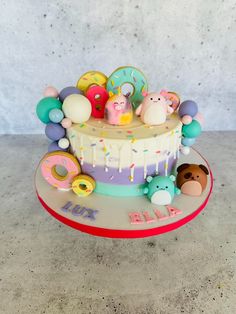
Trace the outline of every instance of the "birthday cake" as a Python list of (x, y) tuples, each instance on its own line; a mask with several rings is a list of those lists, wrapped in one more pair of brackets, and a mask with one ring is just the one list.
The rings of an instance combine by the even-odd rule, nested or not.
[[(50, 86), (45, 89), (44, 98), (39, 101), (36, 110), (38, 118), (46, 125), (45, 134), (52, 141), (48, 148), (48, 152), (40, 162), (40, 169), (41, 175), (48, 186), (59, 191), (73, 193), (80, 199), (89, 198), (94, 194), (111, 197), (115, 200), (119, 198), (129, 201), (129, 198), (138, 198), (155, 205), (166, 206), (170, 215), (174, 216), (178, 211), (171, 205), (174, 199), (186, 195), (195, 197), (202, 195), (207, 185), (208, 176), (209, 172), (206, 165), (201, 164), (187, 163), (180, 164), (181, 155), (186, 156), (190, 153), (190, 148), (200, 134), (203, 120), (202, 114), (198, 112), (198, 105), (193, 100), (180, 101), (180, 96), (176, 93), (165, 89), (158, 92), (149, 92), (147, 80), (141, 71), (131, 66), (117, 68), (109, 77), (98, 71), (88, 71), (80, 77), (76, 85), (63, 88), (59, 93), (56, 88)], [(136, 215), (129, 215), (132, 223), (139, 223), (140, 217)], [(161, 218), (159, 211), (156, 215)]]

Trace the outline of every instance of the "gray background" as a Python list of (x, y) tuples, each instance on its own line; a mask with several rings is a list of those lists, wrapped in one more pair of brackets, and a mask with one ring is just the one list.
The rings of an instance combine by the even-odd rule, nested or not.
[(235, 79), (236, 51), (236, 3), (232, 0), (225, 1), (213, 0), (134, 1), (108, 0), (99, 1), (85, 0), (62, 1), (20, 0), (0, 0), (0, 47), (0, 133), (43, 133), (44, 127), (37, 119), (35, 113), (36, 102), (42, 97), (42, 91), (47, 84), (53, 85), (60, 89), (68, 85), (75, 84), (80, 75), (89, 70), (99, 70), (108, 75), (117, 67), (123, 65), (133, 65), (139, 68), (147, 75), (151, 91), (166, 88), (176, 91), (185, 99), (195, 99), (206, 118), (205, 130), (229, 130), (236, 129)]

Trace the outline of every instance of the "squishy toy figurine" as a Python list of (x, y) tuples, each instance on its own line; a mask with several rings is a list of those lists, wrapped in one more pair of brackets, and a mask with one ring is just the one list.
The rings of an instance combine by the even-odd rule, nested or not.
[(169, 177), (167, 176), (154, 176), (156, 177), (148, 176), (146, 180), (147, 180), (148, 185), (144, 188), (144, 194), (147, 194), (147, 197), (150, 199), (151, 203), (158, 205), (170, 205), (175, 195), (179, 195), (181, 193), (179, 189), (175, 186), (174, 182), (175, 180), (175, 176), (171, 175)]
[(176, 184), (177, 182), (177, 187), (180, 188), (182, 193), (187, 195), (194, 196), (200, 196), (205, 189), (207, 184), (207, 176), (209, 173), (208, 169), (203, 165), (201, 163), (200, 165), (196, 164), (190, 164), (184, 163), (177, 168), (177, 173), (178, 171), (177, 177)]
[(113, 95), (110, 92), (111, 97), (108, 100), (105, 106), (105, 117), (108, 123), (112, 125), (125, 125), (131, 123), (133, 117), (132, 106), (129, 100), (129, 94), (125, 95), (119, 94), (121, 95)]
[(161, 92), (159, 93), (148, 93), (144, 92), (143, 94), (144, 98), (142, 102), (136, 110), (136, 115), (140, 116), (143, 123), (151, 125), (159, 125), (165, 123), (167, 115), (173, 113), (174, 109), (170, 106), (171, 102), (171, 101), (166, 98), (165, 97), (166, 94)]

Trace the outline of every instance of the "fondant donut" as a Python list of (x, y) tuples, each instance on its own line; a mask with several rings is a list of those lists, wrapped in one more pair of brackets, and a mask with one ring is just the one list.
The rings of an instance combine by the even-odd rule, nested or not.
[(175, 111), (177, 110), (180, 104), (180, 98), (178, 94), (177, 93), (168, 91), (166, 94), (166, 98), (171, 101), (171, 104), (170, 105), (173, 109)]
[(87, 175), (82, 175), (84, 174), (77, 176), (73, 179), (72, 186), (72, 191), (80, 197), (85, 197), (91, 194), (95, 188), (95, 182), (93, 178)]
[(148, 86), (147, 81), (143, 73), (139, 70), (134, 67), (130, 66), (124, 66), (126, 67), (121, 67), (115, 70), (110, 76), (107, 81), (107, 83), (106, 87), (108, 92), (113, 92), (114, 94), (118, 94), (124, 84), (128, 84), (132, 85), (133, 89), (133, 93), (130, 97), (131, 102), (134, 108), (136, 109), (143, 99), (143, 95), (142, 94), (143, 92), (148, 90)]
[[(79, 163), (75, 157), (69, 153), (60, 151), (55, 151), (50, 153), (46, 154), (42, 161), (41, 166), (41, 171), (42, 175), (47, 182), (51, 185), (59, 189), (70, 189), (74, 177), (81, 173), (81, 169)], [(65, 168), (67, 172), (65, 176), (62, 176), (58, 174), (56, 170), (56, 166), (61, 166)]]
[(84, 73), (79, 79), (76, 86), (76, 87), (85, 93), (88, 89), (90, 87), (94, 85), (96, 85), (106, 87), (107, 78), (106, 75), (101, 72), (97, 71), (91, 71)]

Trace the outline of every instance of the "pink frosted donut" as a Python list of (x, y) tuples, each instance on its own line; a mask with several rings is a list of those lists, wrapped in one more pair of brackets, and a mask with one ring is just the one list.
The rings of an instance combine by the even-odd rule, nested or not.
[[(69, 153), (61, 151), (57, 151), (46, 154), (41, 163), (41, 171), (42, 175), (47, 182), (51, 185), (59, 189), (70, 189), (74, 177), (81, 173), (81, 169), (79, 163), (75, 157)], [(64, 176), (59, 175), (56, 170), (56, 166), (60, 166), (64, 167), (67, 171), (66, 175)]]

